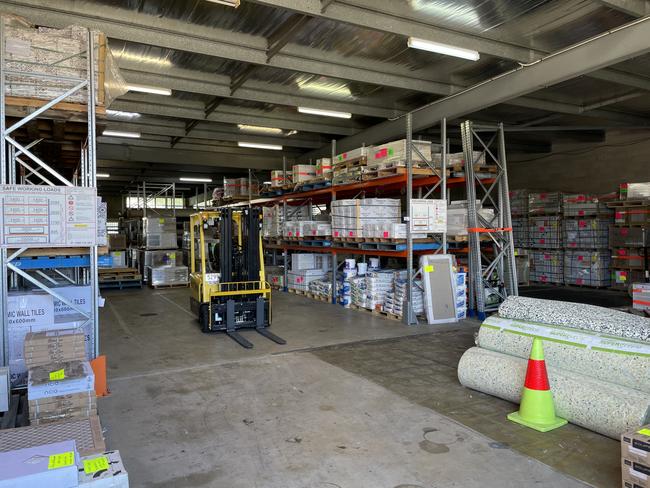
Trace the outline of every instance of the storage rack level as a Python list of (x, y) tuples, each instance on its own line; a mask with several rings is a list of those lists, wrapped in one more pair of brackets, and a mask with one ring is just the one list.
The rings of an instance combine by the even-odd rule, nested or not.
[[(307, 191), (297, 191), (272, 197), (255, 199), (250, 201), (250, 205), (299, 204), (306, 202), (310, 204), (327, 204), (338, 198), (352, 198), (359, 194), (370, 195), (379, 195), (383, 197), (398, 196), (405, 192), (410, 176), (404, 172), (396, 175), (362, 181), (330, 186)], [(284, 286), (283, 291), (287, 291), (287, 256), (289, 251), (298, 251), (324, 253), (330, 253), (333, 258), (332, 272), (337, 270), (337, 256), (342, 255), (370, 256), (403, 259), (408, 259), (408, 243), (406, 249), (394, 250), (369, 249), (346, 247), (341, 247), (341, 243), (328, 238), (331, 246), (324, 246), (300, 245), (300, 241), (288, 242), (278, 238), (273, 238), (272, 242), (266, 241), (265, 249), (282, 252), (284, 256), (285, 267)], [(438, 175), (413, 178), (411, 179), (413, 189), (424, 189), (435, 186), (441, 180)], [(412, 254), (432, 253), (439, 249), (442, 245), (433, 243), (424, 249), (418, 249), (418, 243), (412, 243)], [(466, 181), (464, 177), (446, 178), (446, 187), (465, 187)], [(468, 254), (467, 243), (463, 242), (451, 247), (447, 247), (447, 252), (462, 254)], [(331, 303), (336, 304), (336, 296), (335, 287), (332, 287)], [(486, 184), (490, 184), (495, 180), (492, 178), (481, 180)]]

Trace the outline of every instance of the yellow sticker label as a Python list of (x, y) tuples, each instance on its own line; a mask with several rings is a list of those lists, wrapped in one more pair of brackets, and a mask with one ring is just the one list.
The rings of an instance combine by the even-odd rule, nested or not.
[(79, 228), (87, 228), (88, 226), (88, 224), (76, 223), (78, 224), (74, 224), (74, 227)]
[(433, 265), (425, 265), (424, 268), (424, 272), (431, 273), (429, 272), (434, 272), (435, 269)]
[(627, 279), (627, 277), (625, 276), (621, 276), (619, 277), (620, 281), (626, 281)]
[(48, 470), (61, 468), (74, 465), (75, 461), (74, 451), (68, 451), (66, 452), (60, 453), (49, 456), (48, 463)]
[(109, 466), (109, 462), (107, 456), (101, 456), (96, 458), (85, 460), (83, 462), (84, 472), (87, 474), (91, 474), (95, 473), (99, 471), (108, 470)]
[(637, 433), (648, 436), (650, 436), (650, 429), (648, 428), (642, 428), (644, 429), (640, 429)]
[(164, 224), (165, 223), (165, 219), (163, 218), (159, 218), (159, 222), (160, 224)]
[(65, 379), (65, 373), (64, 369), (58, 369), (60, 370), (50, 372), (49, 375), (49, 379), (52, 381), (61, 380)]

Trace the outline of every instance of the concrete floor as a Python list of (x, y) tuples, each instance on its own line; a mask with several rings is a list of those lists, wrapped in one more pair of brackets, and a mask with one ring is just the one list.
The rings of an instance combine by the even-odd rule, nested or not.
[[(461, 388), (449, 373), (460, 350), (466, 349), (477, 323), (467, 322), (453, 326), (406, 327), (400, 323), (287, 294), (275, 293), (273, 331), (289, 342), (282, 347), (250, 331), (245, 334), (256, 346), (246, 351), (224, 335), (203, 335), (188, 307), (188, 289), (145, 290), (104, 292), (106, 303), (101, 316), (101, 350), (108, 355), (110, 396), (100, 400), (99, 408), (109, 447), (120, 449), (134, 487), (386, 488), (449, 487), (518, 487), (533, 484), (542, 487), (589, 486), (570, 475), (604, 487), (597, 463), (572, 471), (555, 462), (543, 462), (545, 447), (535, 438), (535, 449), (521, 449), (514, 434), (510, 443), (477, 427), (477, 422), (450, 413), (447, 391)], [(428, 340), (441, 337), (436, 357), (421, 357)], [(501, 402), (484, 395), (488, 404), (477, 404), (474, 420), (485, 414), (490, 401)], [(436, 377), (434, 389), (426, 376)], [(411, 378), (408, 369), (421, 373)], [(464, 407), (472, 412), (472, 401)]]

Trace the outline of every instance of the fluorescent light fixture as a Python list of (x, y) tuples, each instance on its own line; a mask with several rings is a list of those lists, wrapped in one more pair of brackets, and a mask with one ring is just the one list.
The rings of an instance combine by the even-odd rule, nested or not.
[(238, 142), (238, 147), (251, 148), (263, 149), (272, 150), (281, 150), (284, 148), (280, 145), (266, 144), (259, 143), (243, 142)]
[(111, 117), (116, 117), (121, 118), (132, 119), (140, 117), (141, 115), (140, 113), (124, 111), (115, 110), (107, 109), (106, 114)]
[(99, 178), (109, 178), (110, 176), (110, 174), (106, 173), (96, 173), (96, 177)]
[(317, 109), (313, 108), (303, 107), (298, 107), (298, 112), (308, 114), (314, 115), (318, 115), (330, 117), (343, 118), (349, 119), (352, 117), (352, 113), (334, 111)]
[(243, 124), (237, 124), (238, 128), (243, 131), (252, 132), (264, 133), (271, 134), (282, 134), (283, 130), (279, 128), (266, 127), (258, 126)]
[(140, 138), (141, 134), (138, 132), (123, 131), (109, 130), (108, 129), (103, 131), (102, 135), (105, 136), (121, 137), (128, 138)]
[(209, 178), (191, 177), (179, 177), (180, 181), (189, 182), (194, 182), (211, 183), (213, 179)]
[(409, 37), (407, 43), (410, 48), (418, 49), (461, 58), (476, 61), (480, 59), (480, 55), (478, 51), (462, 48), (440, 43), (417, 38)]
[(292, 130), (283, 135), (287, 136), (291, 136), (296, 134), (299, 132), (296, 130)]
[(206, 0), (209, 2), (228, 6), (236, 8), (240, 6), (240, 0)]
[(172, 90), (167, 88), (158, 87), (145, 85), (133, 84), (127, 84), (127, 88), (129, 91), (147, 93), (162, 95), (169, 96), (172, 94)]

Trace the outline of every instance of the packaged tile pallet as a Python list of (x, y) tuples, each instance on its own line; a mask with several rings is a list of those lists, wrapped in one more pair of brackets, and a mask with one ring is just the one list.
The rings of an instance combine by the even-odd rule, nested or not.
[(373, 198), (366, 199), (349, 199), (333, 201), (331, 205), (332, 211), (332, 236), (335, 238), (359, 238), (363, 237), (363, 224), (401, 223), (401, 204), (399, 199)]
[[(447, 234), (451, 237), (467, 237), (467, 230), (469, 226), (467, 202), (466, 200), (451, 201), (446, 210), (447, 228)], [(492, 222), (495, 216), (494, 209), (483, 207), (478, 199), (476, 203), (478, 213), (481, 217), (489, 222)]]
[(564, 228), (564, 244), (567, 249), (607, 249), (609, 246), (609, 227), (611, 223), (610, 219), (596, 218), (583, 218), (573, 219), (569, 218), (564, 220), (563, 226)]
[(529, 190), (525, 189), (521, 189), (519, 190), (513, 190), (509, 192), (511, 212), (512, 217), (527, 217), (529, 212)]
[(564, 283), (570, 285), (576, 285), (596, 287), (607, 287), (611, 284), (610, 261), (610, 254), (608, 250), (579, 251), (566, 249), (564, 256)]
[[(8, 71), (5, 83), (6, 95), (10, 97), (45, 99), (49, 100), (61, 96), (74, 85), (61, 78), (85, 79), (87, 75), (87, 57), (78, 54), (87, 52), (87, 30), (79, 26), (71, 26), (61, 29), (35, 27), (23, 19), (14, 16), (2, 15), (5, 31), (5, 67)], [(127, 92), (127, 85), (108, 47), (105, 35), (97, 31), (92, 31), (95, 49), (94, 70), (98, 106), (108, 106), (117, 97)], [(85, 90), (81, 90), (67, 97), (64, 101), (83, 104), (87, 104), (87, 95)], [(29, 75), (32, 74), (47, 74), (60, 78), (52, 79)], [(15, 103), (8, 98), (9, 106)]]
[(288, 221), (283, 224), (283, 237), (288, 238), (323, 238), (331, 236), (332, 230), (330, 222), (307, 220), (301, 220), (297, 221)]
[(88, 361), (70, 361), (62, 363), (53, 363), (34, 367), (29, 369), (28, 378), (28, 401), (41, 400), (58, 396), (79, 393), (85, 394), (94, 390), (94, 373)]
[(620, 184), (619, 188), (620, 200), (641, 200), (650, 199), (650, 182), (633, 182)]
[(367, 272), (364, 276), (356, 277), (351, 280), (351, 287), (352, 303), (362, 308), (373, 310), (381, 310), (384, 304), (387, 294), (393, 290), (393, 283), (394, 275), (392, 270), (377, 270)]
[(566, 217), (592, 217), (613, 215), (613, 212), (601, 198), (594, 195), (584, 194), (564, 194), (562, 198), (563, 200), (563, 215)]
[(284, 170), (271, 170), (271, 187), (282, 187), (283, 185), (292, 183), (292, 171), (286, 171), (286, 176)]
[(530, 260), (530, 281), (534, 282), (554, 284), (564, 284), (564, 252), (555, 250), (529, 250)]
[(538, 215), (558, 215), (562, 213), (563, 194), (559, 192), (543, 192), (535, 193), (531, 192), (529, 195), (529, 215), (533, 216)]
[(316, 176), (316, 165), (311, 165), (300, 164), (298, 165), (293, 165), (292, 170), (292, 183), (300, 183), (314, 179)]
[(373, 146), (366, 146), (358, 148), (338, 154), (335, 159), (334, 164), (343, 163), (360, 159), (367, 158), (371, 153), (373, 149)]
[(322, 158), (316, 160), (316, 177), (321, 177), (327, 179), (331, 178), (332, 168), (332, 162), (331, 158)]
[(537, 216), (529, 218), (528, 236), (528, 243), (531, 248), (552, 249), (559, 249), (563, 247), (563, 239), (564, 237), (562, 224), (563, 220), (561, 216), (557, 215), (547, 215), (545, 216)]
[(29, 332), (25, 335), (23, 354), (24, 361), (27, 368), (33, 368), (39, 366), (44, 366), (53, 363), (58, 363), (71, 361), (75, 360), (82, 361), (86, 359), (85, 335), (73, 329), (63, 329), (61, 330), (52, 330), (37, 332)]
[(516, 247), (525, 248), (529, 246), (529, 222), (527, 217), (525, 218), (512, 218), (512, 230), (514, 245)]
[[(374, 147), (368, 162), (368, 167), (375, 168), (381, 168), (391, 166), (393, 162), (399, 165), (405, 165), (408, 153), (406, 138), (400, 140), (394, 141)], [(431, 141), (414, 141), (412, 143), (411, 154), (412, 164), (419, 166), (431, 160)]]
[(185, 266), (178, 266), (171, 265), (167, 266), (146, 266), (147, 277), (147, 281), (151, 287), (181, 285), (188, 285), (188, 268)]
[(632, 301), (634, 309), (646, 311), (650, 311), (650, 283), (634, 283), (632, 286)]
[(143, 226), (142, 242), (140, 243), (147, 249), (176, 249), (178, 246), (177, 238), (176, 221), (176, 217), (144, 217), (142, 222)]

